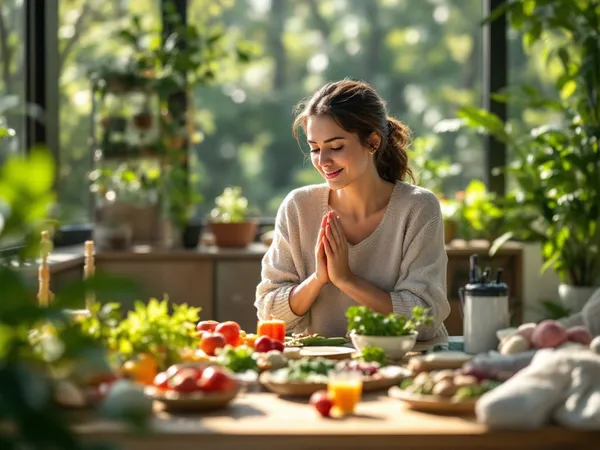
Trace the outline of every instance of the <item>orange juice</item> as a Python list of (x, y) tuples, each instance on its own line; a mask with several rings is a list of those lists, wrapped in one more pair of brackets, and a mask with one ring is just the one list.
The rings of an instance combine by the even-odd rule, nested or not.
[(257, 336), (267, 336), (273, 339), (284, 343), (286, 329), (284, 320), (271, 319), (269, 320), (262, 320), (258, 322), (257, 331)]
[(360, 376), (356, 377), (350, 377), (332, 375), (328, 383), (328, 393), (332, 400), (335, 408), (343, 415), (352, 414), (360, 400), (362, 395), (362, 380)]

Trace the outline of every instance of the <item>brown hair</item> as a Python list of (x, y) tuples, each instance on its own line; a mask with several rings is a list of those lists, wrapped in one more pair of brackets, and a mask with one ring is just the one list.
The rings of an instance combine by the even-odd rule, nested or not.
[(388, 115), (385, 101), (381, 99), (373, 88), (365, 82), (355, 81), (345, 79), (340, 81), (327, 83), (316, 92), (310, 99), (302, 101), (296, 108), (296, 118), (293, 125), (293, 135), (299, 143), (298, 128), (302, 127), (305, 132), (307, 120), (311, 116), (331, 116), (339, 126), (348, 132), (357, 134), (361, 143), (367, 147), (371, 147), (368, 139), (374, 131), (381, 137), (381, 143), (374, 153), (376, 166), (379, 176), (383, 179), (393, 183), (399, 180), (404, 181), (407, 176), (414, 182), (414, 176), (408, 165), (408, 157), (407, 150), (410, 140), (410, 129), (400, 121)]

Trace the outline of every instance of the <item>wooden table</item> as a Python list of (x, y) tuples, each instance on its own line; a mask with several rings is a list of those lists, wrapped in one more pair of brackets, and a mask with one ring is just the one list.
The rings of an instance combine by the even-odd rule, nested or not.
[(120, 444), (124, 450), (193, 450), (204, 449), (233, 450), (294, 450), (314, 448), (347, 450), (352, 449), (370, 450), (396, 448), (403, 449), (501, 449), (516, 448), (537, 449), (600, 449), (600, 432), (587, 432), (551, 427), (542, 430), (521, 432), (490, 431), (470, 418), (442, 416), (411, 411), (401, 402), (384, 395), (370, 394), (364, 397), (354, 416), (342, 419), (326, 419), (319, 417), (306, 400), (283, 400), (270, 393), (247, 393), (241, 395), (226, 409), (203, 414), (171, 415), (161, 411), (157, 412), (150, 435), (142, 436), (129, 435), (117, 425), (106, 422), (82, 419), (74, 428), (86, 439), (104, 439)]

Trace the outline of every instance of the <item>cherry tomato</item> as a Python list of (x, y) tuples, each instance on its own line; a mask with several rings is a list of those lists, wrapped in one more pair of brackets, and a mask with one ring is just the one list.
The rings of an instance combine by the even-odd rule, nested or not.
[(257, 352), (262, 353), (267, 352), (273, 349), (273, 341), (267, 336), (261, 336), (255, 340), (254, 345), (254, 350)]

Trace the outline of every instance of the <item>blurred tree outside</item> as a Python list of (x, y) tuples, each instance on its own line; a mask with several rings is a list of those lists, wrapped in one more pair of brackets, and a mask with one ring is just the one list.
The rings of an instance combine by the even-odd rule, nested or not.
[[(441, 120), (456, 117), (455, 110), (462, 105), (481, 103), (481, 81), (482, 4), (481, 0), (431, 0), (419, 2), (406, 0), (221, 0), (190, 0), (188, 15), (191, 24), (222, 23), (233, 40), (240, 36), (259, 45), (262, 53), (248, 65), (225, 65), (219, 69), (218, 84), (195, 89), (191, 113), (197, 123), (199, 141), (194, 148), (197, 159), (193, 167), (200, 181), (199, 190), (206, 200), (197, 213), (203, 219), (213, 206), (214, 199), (228, 185), (241, 185), (251, 205), (257, 207), (263, 216), (273, 216), (281, 200), (291, 189), (309, 183), (322, 181), (312, 167), (305, 149), (299, 149), (291, 134), (294, 106), (326, 81), (349, 77), (369, 81), (388, 102), (389, 112), (410, 125), (417, 143), (414, 156), (418, 160), (444, 160), (456, 165), (445, 181), (421, 179), (420, 183), (441, 189), (448, 198), (465, 188), (472, 179), (484, 177), (483, 147), (479, 137), (465, 130), (436, 134), (436, 126)], [(60, 162), (59, 201), (71, 222), (88, 222), (90, 197), (88, 177), (92, 160), (88, 144), (91, 104), (88, 70), (109, 57), (122, 54), (124, 49), (115, 33), (133, 14), (141, 13), (146, 27), (160, 27), (160, 0), (116, 0), (108, 3), (98, 0), (59, 0), (60, 88)], [(23, 46), (17, 21), (12, 20), (20, 3), (16, 0), (4, 0), (1, 5), (0, 40), (0, 93), (17, 89), (14, 83), (22, 83), (15, 49)], [(520, 35), (510, 32), (510, 83), (526, 80), (543, 91), (549, 79), (542, 54), (523, 54)], [(546, 116), (534, 115), (518, 105), (510, 105), (509, 114), (533, 121), (547, 120)]]

